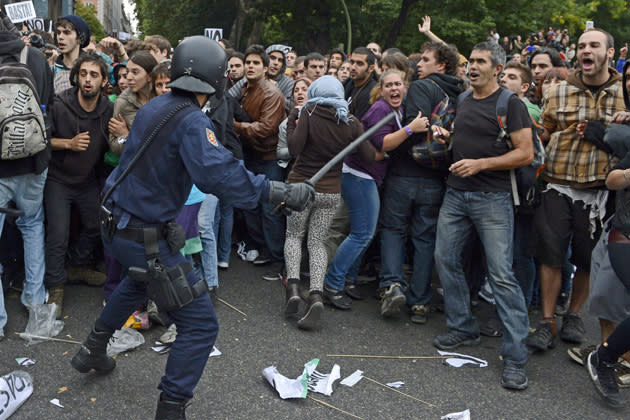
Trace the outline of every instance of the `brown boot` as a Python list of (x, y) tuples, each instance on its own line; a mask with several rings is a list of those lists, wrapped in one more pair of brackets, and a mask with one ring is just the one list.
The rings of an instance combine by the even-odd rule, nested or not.
[(103, 286), (105, 282), (106, 278), (106, 274), (100, 272), (92, 269), (85, 266), (69, 266), (67, 270), (67, 274), (68, 282), (73, 283), (83, 283), (90, 286)]
[(57, 305), (56, 312), (56, 319), (60, 319), (62, 315), (63, 302), (64, 294), (64, 284), (59, 284), (61, 285), (54, 286), (48, 289), (49, 296), (47, 302), (49, 304), (55, 303)]
[(322, 292), (318, 291), (311, 291), (309, 295), (308, 304), (307, 309), (304, 315), (297, 323), (299, 328), (310, 330), (319, 327), (321, 315), (323, 311), (324, 307), (322, 297)]
[(299, 308), (299, 304), (301, 300), (299, 293), (299, 289), (298, 280), (294, 279), (289, 279), (286, 291), (285, 316), (292, 316), (297, 314)]

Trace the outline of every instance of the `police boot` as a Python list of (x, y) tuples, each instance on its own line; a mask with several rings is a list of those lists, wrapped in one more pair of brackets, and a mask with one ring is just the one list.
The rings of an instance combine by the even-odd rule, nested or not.
[(114, 330), (103, 326), (98, 322), (94, 327), (84, 343), (71, 361), (71, 365), (77, 370), (82, 373), (86, 373), (93, 369), (98, 372), (105, 373), (109, 372), (116, 367), (116, 361), (111, 357), (107, 356), (106, 350), (109, 340), (113, 334)]
[(157, 407), (155, 420), (186, 420), (185, 411), (188, 400), (175, 400), (168, 397), (163, 393), (161, 393), (158, 403)]

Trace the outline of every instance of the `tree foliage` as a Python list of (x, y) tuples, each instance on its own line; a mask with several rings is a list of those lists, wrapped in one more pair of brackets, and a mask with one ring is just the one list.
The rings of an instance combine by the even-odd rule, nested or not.
[(99, 41), (106, 36), (104, 29), (101, 23), (97, 17), (97, 12), (93, 5), (84, 5), (82, 2), (78, 1), (75, 3), (76, 8), (75, 12), (77, 16), (79, 16), (86, 21), (90, 29), (91, 35), (93, 37), (98, 41)]
[[(626, 12), (630, 5), (630, 0), (549, 0), (533, 5), (530, 0), (443, 0), (439, 2), (425, 2), (417, 0), (345, 0), (351, 18), (352, 32), (352, 48), (374, 41), (385, 47), (395, 46), (407, 53), (417, 52), (426, 39), (416, 28), (424, 15), (431, 15), (433, 32), (449, 43), (455, 44), (466, 55), (475, 43), (485, 40), (490, 29), (495, 28), (502, 35), (526, 35), (531, 32), (544, 31), (550, 26), (568, 28), (574, 42), (584, 28), (585, 21), (594, 20), (596, 26), (607, 30), (615, 36), (618, 48), (630, 38), (630, 14)], [(295, 47), (300, 54), (315, 50), (325, 52), (342, 44), (348, 51), (346, 17), (340, 0), (153, 0), (135, 0), (141, 31), (145, 34), (162, 34), (175, 44), (185, 36), (203, 33), (204, 27), (223, 28), (225, 37), (232, 41), (237, 49), (242, 50), (251, 43), (283, 43)]]

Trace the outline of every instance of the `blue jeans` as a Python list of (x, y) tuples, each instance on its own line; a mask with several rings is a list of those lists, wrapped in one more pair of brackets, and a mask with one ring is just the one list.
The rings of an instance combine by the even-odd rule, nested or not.
[[(381, 228), (381, 254), (382, 262), (380, 287), (382, 288), (398, 282), (406, 290), (408, 306), (427, 304), (431, 299), (431, 280), (434, 263), (433, 259), (435, 244), (436, 226), (444, 192), (444, 182), (440, 179), (434, 178), (389, 176), (386, 178), (383, 205), (380, 218)], [(413, 270), (410, 285), (405, 282), (402, 264), (404, 258), (409, 226), (411, 229), (411, 236), (414, 247)]]
[(203, 276), (209, 287), (218, 287), (217, 257), (217, 246), (215, 233), (214, 229), (215, 213), (217, 209), (217, 205), (219, 201), (217, 197), (211, 194), (207, 194), (206, 198), (202, 203), (198, 213), (198, 221), (200, 238), (202, 245), (202, 250), (200, 254), (203, 272)]
[[(163, 377), (158, 388), (164, 391), (167, 396), (174, 399), (192, 399), (193, 391), (202, 374), (218, 333), (218, 321), (209, 295), (205, 293), (180, 309), (167, 312), (168, 316), (176, 324), (177, 337), (170, 350)], [(104, 241), (105, 248), (123, 265), (123, 280), (110, 297), (97, 322), (115, 330), (121, 328), (126, 320), (147, 297), (145, 284), (131, 281), (127, 275), (129, 267), (139, 267), (146, 268), (146, 259), (144, 245), (114, 236), (111, 243)], [(168, 267), (184, 263), (186, 259), (180, 252), (172, 255), (165, 240), (159, 242), (161, 263)], [(186, 275), (189, 284), (194, 285), (199, 279), (194, 270)]]
[(477, 232), (482, 242), (486, 257), (488, 270), (488, 279), (496, 301), (497, 310), (504, 327), (501, 354), (504, 360), (519, 365), (525, 365), (529, 354), (522, 341), (528, 334), (529, 321), (523, 293), (512, 271), (513, 255), (513, 231), (514, 219), (511, 192), (468, 192), (448, 188), (440, 211), (437, 232), (435, 259), (444, 291), (445, 311), (448, 329), (474, 337), (479, 336), (479, 328), (476, 318), (472, 315), (470, 305), (470, 292), (463, 272), (461, 255), (464, 248), (469, 245), (473, 231)]
[[(270, 214), (275, 206), (270, 203), (261, 203), (253, 210), (249, 210), (245, 211), (245, 215), (248, 231), (259, 248), (260, 253), (269, 252), (273, 262), (279, 262), (284, 260), (284, 246), (286, 227), (286, 217), (280, 212)], [(247, 169), (255, 174), (265, 174), (269, 180), (281, 181), (285, 181), (285, 169), (281, 167), (277, 164), (277, 160), (264, 161), (260, 160), (246, 160), (245, 165)]]
[[(47, 169), (40, 174), (27, 174), (5, 178), (0, 178), (0, 207), (6, 207), (11, 200), (15, 202), (17, 207), (25, 214), (17, 218), (16, 224), (22, 234), (24, 245), (25, 279), (21, 299), (22, 304), (27, 307), (44, 303), (46, 293), (44, 285), (45, 263), (44, 223), (43, 194), (47, 173)], [(4, 304), (4, 295), (0, 281), (0, 335), (7, 321), (7, 316)], [(6, 216), (0, 212), (0, 237)]]
[(233, 219), (233, 208), (231, 204), (225, 200), (219, 200), (219, 209), (215, 213), (214, 230), (217, 243), (217, 261), (222, 262), (229, 263), (232, 243)]
[(346, 278), (356, 280), (362, 258), (376, 231), (380, 206), (380, 202), (377, 185), (374, 180), (362, 178), (349, 173), (342, 173), (341, 183), (343, 199), (346, 205), (351, 229), (350, 233), (338, 248), (325, 279), (325, 284), (336, 290), (344, 290)]

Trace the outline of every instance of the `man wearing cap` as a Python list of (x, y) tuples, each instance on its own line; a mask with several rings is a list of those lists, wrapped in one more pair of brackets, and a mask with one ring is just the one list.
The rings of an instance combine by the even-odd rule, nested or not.
[(53, 67), (54, 83), (54, 90), (56, 95), (71, 87), (70, 78), (70, 72), (76, 60), (79, 56), (82, 48), (87, 47), (90, 41), (91, 33), (88, 25), (82, 18), (76, 15), (68, 15), (59, 19), (56, 24), (56, 31), (57, 45), (61, 53), (57, 59)]
[(200, 108), (213, 96), (222, 97), (226, 84), (227, 54), (217, 42), (202, 36), (194, 36), (184, 40), (175, 50), (171, 66), (171, 91), (150, 101), (140, 109), (130, 132), (119, 164), (106, 181), (104, 204), (101, 210), (103, 244), (129, 273), (114, 292), (85, 342), (70, 363), (82, 374), (94, 370), (105, 373), (114, 369), (117, 362), (106, 354), (107, 343), (116, 329), (120, 329), (130, 314), (150, 295), (174, 322), (177, 328), (177, 337), (172, 345), (159, 387), (162, 392), (159, 398), (155, 420), (185, 420), (185, 409), (202, 374), (218, 332), (217, 318), (204, 281), (200, 279), (179, 251), (184, 241), (182, 227), (173, 222), (181, 210), (194, 183), (201, 191), (213, 194), (240, 208), (253, 208), (260, 202), (285, 205), (293, 210), (302, 211), (315, 195), (312, 187), (304, 183), (291, 185), (267, 180), (266, 176), (252, 174), (217, 140), (212, 122)]

